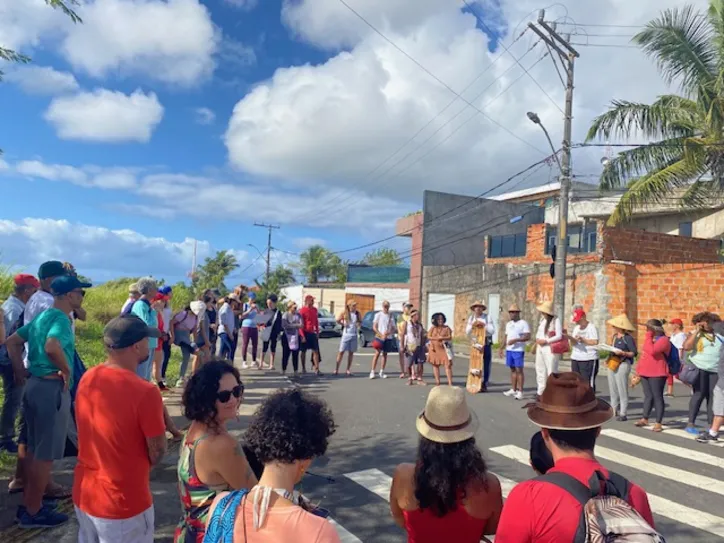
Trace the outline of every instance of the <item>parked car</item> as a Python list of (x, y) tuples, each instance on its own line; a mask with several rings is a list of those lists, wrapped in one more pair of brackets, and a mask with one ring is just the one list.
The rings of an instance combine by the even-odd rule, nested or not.
[(327, 336), (342, 336), (342, 326), (336, 322), (336, 317), (328, 310), (324, 308), (318, 309), (318, 314), (320, 330), (320, 337)]
[[(375, 316), (379, 311), (370, 311), (365, 314), (362, 320), (361, 329), (362, 342), (364, 347), (367, 347), (374, 339), (375, 335), (373, 329), (373, 324)], [(401, 318), (402, 312), (400, 311), (389, 311), (395, 323)], [(397, 334), (395, 333), (394, 339), (397, 344)]]

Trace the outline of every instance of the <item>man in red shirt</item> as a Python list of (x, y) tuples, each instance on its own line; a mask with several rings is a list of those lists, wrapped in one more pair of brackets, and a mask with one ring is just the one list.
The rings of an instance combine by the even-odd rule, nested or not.
[(314, 371), (317, 375), (321, 374), (320, 368), (319, 333), (319, 326), (318, 311), (314, 306), (314, 297), (308, 294), (305, 298), (305, 306), (299, 312), (301, 316), (303, 324), (303, 336), (304, 340), (301, 346), (301, 350), (302, 356), (301, 360), (303, 371), (306, 371), (306, 350), (312, 351), (311, 359)]
[(104, 342), (108, 352), (108, 361), (89, 370), (80, 382), (77, 393), (76, 403), (79, 449), (73, 489), (73, 500), (79, 525), (79, 542), (117, 541), (127, 543), (152, 543), (154, 539), (154, 512), (149, 480), (151, 466), (159, 462), (166, 451), (166, 440), (163, 403), (157, 387), (135, 374), (138, 366), (149, 359), (150, 351), (148, 337), (160, 337), (160, 329), (148, 326), (136, 315), (123, 315), (110, 321), (104, 331)]
[(566, 481), (564, 474), (588, 488), (593, 484), (598, 484), (602, 493), (604, 483), (596, 480), (596, 471), (612, 482), (631, 506), (653, 527), (654, 523), (647, 495), (643, 489), (610, 472), (597, 461), (594, 455), (594, 447), (602, 425), (614, 416), (612, 408), (605, 401), (598, 399), (589, 384), (576, 372), (549, 375), (545, 391), (539, 401), (529, 406), (528, 417), (535, 424), (541, 427), (542, 436), (554, 460), (554, 466), (545, 476), (518, 484), (511, 492), (505, 503), (496, 534), (496, 543), (558, 543), (575, 541), (584, 508), (579, 499), (553, 481)]

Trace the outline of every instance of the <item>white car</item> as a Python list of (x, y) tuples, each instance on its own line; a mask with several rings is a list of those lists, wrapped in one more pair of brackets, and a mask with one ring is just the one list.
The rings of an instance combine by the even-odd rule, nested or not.
[(336, 322), (336, 317), (327, 309), (322, 308), (318, 309), (318, 313), (320, 332), (320, 337), (327, 335), (328, 336), (342, 336), (342, 326)]

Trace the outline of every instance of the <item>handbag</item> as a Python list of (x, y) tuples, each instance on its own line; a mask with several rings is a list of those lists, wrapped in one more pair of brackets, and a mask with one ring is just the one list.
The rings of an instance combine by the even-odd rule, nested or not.
[(609, 370), (613, 372), (617, 371), (622, 362), (621, 356), (611, 354), (608, 358), (606, 363)]
[(698, 381), (699, 377), (699, 368), (692, 364), (685, 363), (677, 377), (680, 381), (690, 386), (692, 386)]
[[(563, 337), (559, 340), (555, 342), (549, 344), (552, 354), (564, 354), (570, 351), (570, 344), (566, 334), (567, 332), (564, 328), (563, 333)], [(549, 337), (555, 337), (555, 331), (549, 331), (548, 334)]]

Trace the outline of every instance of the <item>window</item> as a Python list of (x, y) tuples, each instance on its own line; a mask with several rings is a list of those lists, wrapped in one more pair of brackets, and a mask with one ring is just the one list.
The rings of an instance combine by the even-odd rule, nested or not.
[(693, 224), (690, 220), (689, 222), (683, 222), (679, 223), (679, 235), (686, 237), (692, 237), (693, 233)]
[(488, 246), (488, 257), (493, 258), (515, 257), (520, 256), (525, 256), (526, 253), (527, 233), (520, 233), (518, 234), (499, 236), (490, 236)]
[[(596, 223), (588, 223), (585, 225), (568, 225), (568, 249), (569, 253), (586, 253), (595, 252), (597, 239), (596, 228)], [(546, 243), (545, 254), (551, 254), (553, 247), (557, 245), (557, 227), (553, 226), (548, 226), (546, 234)]]

